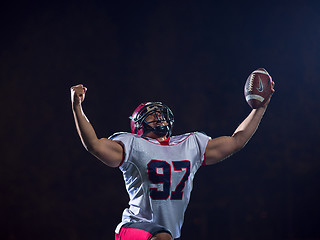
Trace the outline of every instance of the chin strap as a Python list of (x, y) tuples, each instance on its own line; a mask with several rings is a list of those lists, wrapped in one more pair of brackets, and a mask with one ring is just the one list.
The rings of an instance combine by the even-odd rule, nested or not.
[(142, 136), (145, 136), (147, 133), (152, 132), (158, 136), (160, 137), (169, 136), (170, 136), (170, 130), (169, 126), (160, 126), (152, 127), (150, 126), (146, 123), (143, 124), (144, 130), (144, 132)]

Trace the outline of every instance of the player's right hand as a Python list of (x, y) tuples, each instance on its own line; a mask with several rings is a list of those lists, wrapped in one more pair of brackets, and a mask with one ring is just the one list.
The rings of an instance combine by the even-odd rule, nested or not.
[(88, 89), (81, 84), (80, 84), (72, 87), (71, 88), (71, 101), (74, 106), (76, 105), (80, 105), (84, 100), (86, 91)]

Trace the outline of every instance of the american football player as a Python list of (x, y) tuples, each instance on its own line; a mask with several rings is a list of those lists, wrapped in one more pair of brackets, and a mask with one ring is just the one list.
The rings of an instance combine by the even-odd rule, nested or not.
[(265, 112), (269, 101), (262, 107), (252, 110), (231, 136), (224, 136), (212, 139), (208, 136), (199, 132), (194, 132), (172, 137), (172, 130), (174, 123), (174, 116), (169, 107), (160, 102), (146, 102), (141, 104), (136, 108), (131, 116), (131, 133), (122, 132), (116, 133), (108, 138), (97, 138), (95, 131), (84, 113), (82, 106), (87, 88), (80, 84), (71, 88), (71, 94), (72, 108), (78, 133), (85, 148), (96, 157), (110, 167), (119, 167), (123, 174), (124, 181), (130, 198), (129, 207), (124, 210), (121, 223), (115, 229), (115, 240), (165, 240), (180, 239), (182, 225), (185, 211), (189, 202), (194, 175), (201, 165), (209, 165), (214, 164), (228, 157), (243, 148), (255, 132)]

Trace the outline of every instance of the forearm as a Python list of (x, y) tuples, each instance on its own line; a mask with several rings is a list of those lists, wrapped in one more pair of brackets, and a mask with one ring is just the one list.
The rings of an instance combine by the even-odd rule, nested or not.
[(77, 130), (77, 131), (85, 148), (89, 151), (91, 151), (93, 147), (98, 140), (98, 139), (94, 130), (94, 129), (89, 121), (85, 115), (82, 108), (80, 104), (78, 105), (74, 105), (73, 104), (72, 109)]
[(238, 127), (233, 134), (232, 137), (234, 137), (239, 145), (240, 148), (244, 147), (256, 131), (266, 110), (266, 106), (257, 109), (253, 109), (248, 116)]

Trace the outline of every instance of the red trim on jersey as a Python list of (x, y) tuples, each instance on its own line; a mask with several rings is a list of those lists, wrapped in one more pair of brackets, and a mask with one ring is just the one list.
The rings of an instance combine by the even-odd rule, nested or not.
[(170, 138), (168, 138), (163, 141), (159, 141), (159, 140), (157, 141), (161, 144), (159, 145), (167, 145), (168, 147)]
[(161, 142), (154, 139), (149, 138), (149, 139), (145, 137), (140, 137), (143, 139), (153, 144), (165, 146), (173, 146), (177, 145), (181, 143), (187, 139), (191, 136), (195, 134), (194, 132), (187, 135), (186, 133), (187, 136), (180, 141), (175, 143), (169, 143), (169, 139), (168, 142), (168, 144), (160, 144)]
[(208, 165), (206, 163), (206, 153), (204, 153), (204, 159), (201, 165), (202, 166)]
[(123, 155), (122, 160), (118, 167), (119, 167), (123, 164), (125, 157), (125, 152), (123, 150)]

